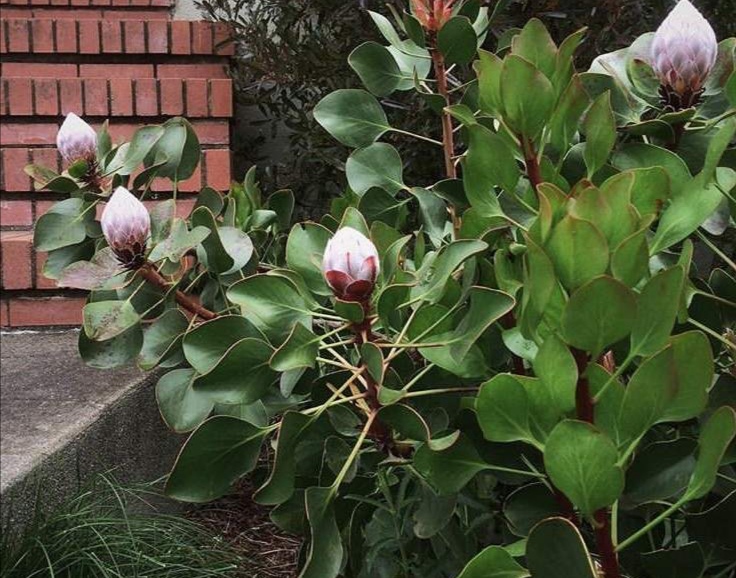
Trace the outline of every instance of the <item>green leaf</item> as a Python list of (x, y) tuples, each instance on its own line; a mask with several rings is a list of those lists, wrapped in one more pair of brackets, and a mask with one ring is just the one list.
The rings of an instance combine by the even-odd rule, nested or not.
[(372, 93), (380, 97), (388, 96), (396, 90), (402, 78), (401, 72), (392, 54), (383, 46), (373, 41), (369, 41), (362, 44), (354, 49), (348, 57), (348, 62), (351, 68), (357, 73), (365, 87)]
[(200, 226), (196, 227), (189, 231), (184, 220), (176, 217), (172, 223), (170, 235), (155, 246), (149, 255), (149, 260), (155, 263), (163, 259), (168, 259), (173, 262), (178, 263), (189, 250), (196, 247), (209, 236), (211, 232), (208, 228)]
[(271, 384), (275, 382), (277, 375), (269, 366), (269, 362), (274, 352), (270, 345), (260, 340), (252, 338), (245, 338), (235, 343), (209, 372), (199, 376), (194, 380), (193, 387), (195, 391), (205, 393), (214, 401), (225, 404), (249, 404), (259, 400), (266, 392)]
[[(717, 208), (724, 197), (715, 182), (704, 186), (702, 178), (699, 176), (688, 180), (681, 194), (674, 197), (670, 205), (666, 208), (661, 217), (654, 237), (651, 244), (649, 253), (653, 255), (681, 241), (696, 230)], [(718, 168), (717, 173), (717, 178), (723, 190), (730, 190), (736, 183), (736, 172), (727, 168)]]
[(635, 323), (637, 312), (637, 304), (635, 294), (627, 287), (609, 276), (601, 276), (592, 280), (573, 293), (565, 307), (562, 320), (562, 330), (565, 341), (576, 348), (589, 352), (594, 359), (603, 352), (605, 348), (625, 338), (631, 331)]
[(294, 225), (289, 234), (286, 246), (286, 261), (289, 268), (300, 274), (311, 291), (318, 295), (330, 295), (331, 291), (325, 282), (322, 271), (322, 263), (324, 250), (331, 236), (331, 232), (326, 228), (315, 223), (306, 222)]
[(477, 286), (471, 288), (469, 292), (470, 305), (466, 313), (453, 332), (452, 339), (453, 343), (450, 349), (451, 355), (461, 361), (474, 344), (478, 341), (485, 331), (499, 319), (514, 308), (516, 301), (511, 295), (497, 290)]
[(573, 523), (563, 518), (550, 518), (539, 523), (532, 531), (528, 539), (526, 551), (527, 561), (532, 578), (598, 578), (597, 572), (580, 533)]
[(243, 420), (228, 416), (214, 416), (203, 423), (193, 432), (181, 450), (166, 484), (166, 495), (182, 501), (199, 503), (213, 500), (222, 496), (229, 490), (233, 482), (253, 469), (257, 462), (263, 440), (269, 429), (258, 428)]
[(75, 261), (62, 270), (57, 282), (57, 286), (88, 290), (90, 291), (119, 289), (125, 287), (131, 280), (131, 274), (123, 269), (110, 247), (105, 247), (95, 253), (90, 261)]
[(254, 499), (257, 503), (267, 505), (276, 505), (284, 502), (290, 498), (294, 491), (294, 483), (296, 472), (296, 462), (294, 454), (296, 446), (301, 439), (303, 434), (314, 422), (314, 418), (295, 411), (287, 411), (282, 419), (276, 444), (276, 451), (270, 476), (254, 495)]
[(251, 322), (239, 315), (224, 315), (200, 324), (184, 335), (182, 344), (185, 358), (198, 373), (203, 374), (210, 372), (219, 362), (228, 350), (237, 342), (246, 338), (263, 339), (263, 334), (259, 332)]
[(141, 369), (146, 370), (152, 369), (167, 357), (176, 344), (180, 342), (182, 336), (186, 331), (189, 325), (189, 320), (179, 309), (169, 309), (145, 329), (143, 345), (138, 358), (138, 364)]
[(367, 12), (382, 35), (391, 45), (401, 45), (401, 40), (390, 20), (381, 14), (380, 13), (368, 10)]
[(363, 307), (360, 303), (352, 301), (345, 301), (335, 298), (334, 307), (337, 314), (345, 320), (354, 323), (358, 323), (362, 322), (365, 316), (365, 311)]
[(666, 171), (661, 166), (654, 166), (649, 168), (634, 169), (631, 171), (635, 177), (631, 192), (631, 201), (642, 217), (659, 214), (670, 194), (670, 180)]
[(525, 578), (530, 576), (529, 572), (517, 563), (507, 551), (499, 546), (489, 546), (482, 551), (469, 561), (457, 578)]
[(509, 522), (509, 529), (517, 536), (526, 537), (537, 524), (547, 518), (552, 517), (559, 508), (557, 501), (548, 487), (543, 483), (533, 483), (519, 487), (508, 496), (503, 506), (503, 513)]
[(488, 465), (480, 457), (470, 440), (461, 434), (457, 436), (451, 436), (450, 442), (446, 447), (433, 449), (429, 444), (424, 444), (417, 449), (414, 458), (414, 464), (416, 468), (433, 487), (442, 495), (452, 494), (459, 491), (478, 473), (486, 469)]
[(94, 341), (105, 341), (122, 333), (139, 322), (140, 318), (130, 301), (103, 301), (88, 303), (83, 310), (83, 325), (86, 336)]
[(443, 55), (447, 64), (466, 64), (470, 63), (476, 54), (477, 44), (477, 36), (469, 19), (462, 16), (455, 16), (444, 24), (437, 35), (437, 44), (440, 51)]
[(447, 207), (444, 200), (439, 196), (433, 192), (427, 189), (416, 187), (412, 187), (410, 192), (418, 201), (422, 223), (432, 242), (437, 247), (441, 246), (444, 235), (445, 227), (447, 220)]
[(578, 75), (574, 75), (559, 100), (550, 121), (550, 141), (555, 150), (564, 155), (574, 141), (582, 114), (588, 106), (589, 98)]
[(500, 90), (506, 115), (505, 119), (514, 131), (521, 134), (530, 139), (536, 138), (550, 117), (555, 104), (555, 96), (553, 86), (547, 77), (528, 61), (518, 56), (512, 54), (505, 57), (501, 75)]
[(684, 161), (674, 153), (664, 148), (645, 143), (633, 142), (618, 147), (613, 153), (611, 159), (611, 164), (622, 171), (633, 169), (652, 169), (659, 166), (668, 174), (673, 193), (679, 192), (685, 185), (691, 181), (691, 175)]
[(166, 132), (163, 126), (159, 125), (149, 125), (138, 128), (133, 135), (121, 166), (115, 172), (122, 175), (130, 175), (135, 172), (147, 156), (151, 150)]
[(706, 568), (706, 563), (701, 545), (696, 542), (690, 542), (679, 547), (671, 549), (663, 549), (641, 554), (641, 564), (651, 578), (701, 578)]
[(701, 173), (697, 176), (706, 184), (712, 182), (716, 176), (717, 168), (725, 151), (728, 148), (736, 133), (736, 119), (729, 118), (718, 126), (716, 134), (710, 137), (703, 167)]
[(606, 163), (616, 141), (616, 123), (611, 105), (611, 98), (610, 91), (606, 91), (595, 100), (588, 111), (583, 124), (586, 139), (586, 143), (583, 155), (588, 171), (588, 179), (592, 177)]
[[(618, 499), (624, 489), (624, 473), (617, 464), (618, 452), (613, 442), (591, 424), (574, 420), (565, 420), (556, 426), (547, 440), (544, 453), (545, 468), (551, 480), (581, 511), (585, 516), (592, 516), (595, 511), (612, 504)], [(534, 530), (529, 540), (533, 540)]]
[(600, 230), (591, 222), (568, 215), (555, 226), (547, 246), (547, 252), (563, 285), (570, 290), (575, 289), (590, 281), (595, 277), (606, 272), (609, 262), (608, 244)]
[(235, 283), (228, 289), (227, 294), (229, 300), (242, 308), (242, 314), (246, 317), (269, 338), (281, 340), (287, 337), (295, 323), (301, 323), (307, 327), (311, 327), (311, 315), (308, 304), (295, 285), (283, 277), (265, 274), (257, 274)]
[(360, 349), (361, 357), (366, 365), (369, 374), (376, 382), (380, 386), (383, 382), (385, 369), (383, 355), (380, 348), (372, 343), (368, 342), (361, 345)]
[(135, 359), (139, 352), (143, 343), (143, 334), (140, 324), (136, 324), (112, 338), (102, 341), (94, 341), (87, 337), (85, 331), (79, 331), (78, 347), (81, 357), (87, 366), (102, 369), (108, 369), (125, 366)]
[(478, 52), (479, 60), (474, 63), (474, 69), (478, 78), (479, 102), (481, 110), (487, 114), (496, 114), (504, 110), (501, 95), (501, 75), (503, 68), (503, 62), (496, 54), (481, 49)]
[(95, 214), (91, 209), (93, 205), (80, 198), (70, 198), (63, 201), (56, 203), (43, 215), (37, 220), (34, 230), (34, 248), (39, 251), (49, 251), (78, 244), (84, 241), (87, 235), (87, 225), (93, 221)]
[(183, 433), (193, 430), (208, 417), (214, 407), (214, 403), (206, 393), (192, 389), (192, 384), (196, 374), (194, 370), (188, 369), (177, 369), (163, 375), (156, 384), (156, 397), (160, 413), (169, 428), (178, 433)]
[(635, 287), (639, 282), (643, 278), (649, 273), (649, 248), (647, 242), (649, 230), (648, 226), (642, 228), (623, 240), (613, 251), (611, 257), (611, 272), (615, 278), (630, 287)]
[(665, 346), (674, 326), (679, 308), (681, 295), (684, 287), (685, 273), (681, 266), (676, 266), (669, 269), (661, 271), (649, 280), (640, 293), (636, 319), (631, 333), (631, 355), (639, 355), (646, 356), (651, 355)]
[(270, 361), (270, 365), (272, 369), (279, 372), (283, 372), (304, 367), (314, 367), (319, 349), (319, 338), (311, 331), (301, 324), (297, 323), (283, 345), (274, 352)]
[(668, 500), (682, 492), (687, 486), (695, 466), (695, 452), (696, 444), (693, 439), (683, 437), (670, 441), (655, 442), (638, 451), (635, 459), (629, 468), (626, 475), (626, 487), (625, 491), (626, 499), (637, 505), (647, 503)]
[(547, 337), (541, 345), (533, 363), (534, 374), (541, 380), (543, 387), (549, 391), (554, 402), (556, 409), (562, 414), (572, 411), (575, 407), (575, 395), (578, 377), (577, 365), (573, 356), (569, 349), (560, 338), (553, 334)]
[(431, 436), (428, 424), (418, 412), (409, 406), (397, 403), (389, 405), (385, 405), (379, 409), (377, 416), (379, 420), (398, 434), (405, 439), (425, 442), (429, 441)]
[(413, 529), (415, 536), (423, 540), (431, 538), (435, 536), (445, 528), (453, 517), (457, 503), (457, 495), (441, 496), (436, 494), (432, 488), (425, 485), (421, 487), (419, 494), (420, 499), (419, 504), (413, 515), (414, 524)]
[(515, 376), (510, 374), (499, 374), (481, 386), (476, 401), (476, 410), (478, 417), (478, 421), (485, 438), (490, 441), (503, 442), (521, 441), (536, 444), (529, 421), (530, 411), (530, 405), (526, 389), (519, 379)]
[(402, 162), (398, 152), (393, 146), (385, 143), (375, 143), (364, 148), (360, 148), (351, 154), (346, 163), (345, 170), (348, 183), (353, 191), (359, 195), (363, 195), (367, 191), (374, 187), (382, 188), (391, 194), (395, 194), (406, 186), (403, 183), (403, 171)]
[(472, 206), (478, 209), (485, 216), (494, 216), (503, 215), (494, 186), (502, 187), (508, 194), (514, 194), (520, 175), (514, 155), (508, 143), (497, 134), (481, 125), (477, 125), (467, 128), (469, 139), (468, 150), (463, 162), (464, 176), (463, 180), (465, 191)]
[(305, 507), (310, 528), (310, 541), (305, 563), (298, 578), (337, 578), (342, 565), (343, 553), (342, 539), (336, 522), (333, 503), (334, 495), (332, 488), (309, 487), (305, 493)]
[(367, 91), (355, 89), (340, 89), (326, 96), (315, 106), (313, 115), (316, 121), (335, 138), (343, 144), (356, 148), (369, 146), (387, 131), (391, 129), (384, 111), (378, 101)]
[(454, 271), (464, 262), (471, 257), (481, 253), (487, 249), (488, 245), (482, 241), (472, 240), (459, 240), (448, 245), (439, 252), (431, 267), (418, 271), (420, 276), (418, 284), (412, 288), (411, 295), (412, 301), (426, 300), (434, 304), (441, 299), (447, 282)]
[(200, 147), (198, 138), (192, 126), (186, 119), (179, 117), (169, 119), (163, 125), (164, 133), (157, 141), (145, 160), (146, 167), (166, 161), (157, 171), (157, 176), (167, 178), (176, 181), (182, 181), (192, 177), (200, 161)]
[(532, 63), (534, 66), (551, 79), (555, 71), (557, 56), (557, 47), (543, 23), (538, 18), (532, 18), (526, 24), (520, 33), (512, 39), (511, 49), (513, 53)]
[(692, 500), (704, 497), (712, 488), (715, 483), (717, 472), (726, 449), (736, 435), (736, 413), (732, 407), (724, 406), (714, 412), (702, 428), (698, 442), (698, 454), (695, 468), (685, 494), (685, 499)]

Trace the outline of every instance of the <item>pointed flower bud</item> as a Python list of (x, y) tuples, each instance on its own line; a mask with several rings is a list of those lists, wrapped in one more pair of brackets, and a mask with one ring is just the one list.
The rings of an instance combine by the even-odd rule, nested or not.
[(379, 270), (379, 259), (376, 247), (365, 235), (350, 227), (344, 227), (338, 231), (328, 243), (325, 250), (323, 262), (323, 272), (326, 280), (337, 297), (344, 300), (363, 302), (367, 300), (373, 290)]
[(718, 45), (715, 33), (708, 22), (689, 0), (680, 0), (656, 31), (651, 47), (651, 64), (659, 78), (665, 92), (674, 92), (682, 103), (682, 108), (696, 104), (705, 82), (715, 63), (718, 52)]
[(57, 147), (63, 157), (69, 164), (81, 159), (92, 162), (96, 159), (97, 137), (96, 133), (92, 127), (77, 115), (73, 113), (68, 113), (57, 135)]
[(150, 216), (144, 205), (124, 187), (119, 186), (110, 198), (102, 214), (101, 225), (103, 233), (109, 245), (122, 265), (129, 269), (138, 269), (145, 261), (146, 245), (150, 231)]
[(429, 31), (435, 32), (439, 31), (452, 16), (453, 6), (455, 0), (411, 0), (413, 11), (423, 28)]

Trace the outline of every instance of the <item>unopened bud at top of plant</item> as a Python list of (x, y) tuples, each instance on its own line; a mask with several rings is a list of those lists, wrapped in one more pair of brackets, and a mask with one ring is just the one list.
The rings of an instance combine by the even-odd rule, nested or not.
[(74, 113), (68, 113), (60, 129), (57, 134), (57, 147), (64, 159), (69, 163), (82, 159), (93, 163), (96, 157), (97, 141), (97, 134), (91, 126)]
[(708, 22), (689, 0), (680, 0), (656, 31), (651, 47), (651, 63), (663, 86), (681, 96), (699, 94), (716, 61), (718, 50), (716, 35)]
[(345, 227), (340, 229), (328, 243), (324, 252), (323, 265), (323, 273), (327, 282), (337, 297), (346, 301), (354, 301), (363, 302), (367, 300), (373, 290), (379, 270), (379, 259), (376, 247), (365, 235), (350, 227)]
[(129, 269), (138, 269), (145, 261), (146, 244), (150, 233), (150, 216), (144, 205), (124, 187), (120, 186), (114, 192), (107, 203), (101, 218), (101, 225), (103, 233), (109, 245), (122, 265)]
[(439, 31), (452, 16), (453, 6), (455, 0), (411, 0), (414, 13), (423, 28), (429, 31), (435, 32)]

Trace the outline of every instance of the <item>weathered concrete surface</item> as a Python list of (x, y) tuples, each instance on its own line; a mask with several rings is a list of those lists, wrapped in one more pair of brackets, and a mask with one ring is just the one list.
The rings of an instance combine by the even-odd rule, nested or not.
[(155, 377), (146, 375), (132, 367), (112, 371), (89, 368), (80, 359), (77, 352), (78, 331), (5, 333), (0, 336), (0, 495), (3, 527), (23, 525), (32, 514), (38, 498), (44, 508), (53, 506), (77, 491), (92, 474), (110, 470), (122, 481), (151, 481), (163, 475), (170, 469), (183, 438), (168, 431), (158, 412), (154, 394)]

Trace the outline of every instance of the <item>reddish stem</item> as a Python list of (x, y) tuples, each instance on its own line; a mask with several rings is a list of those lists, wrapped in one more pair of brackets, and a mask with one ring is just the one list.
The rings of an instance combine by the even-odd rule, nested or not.
[(595, 522), (594, 527), (596, 542), (604, 577), (607, 578), (621, 578), (620, 570), (617, 555), (612, 540), (611, 536), (610, 517), (607, 509), (603, 508), (594, 513), (594, 519)]
[(526, 172), (532, 186), (536, 192), (538, 185), (542, 183), (541, 170), (533, 142), (529, 139), (523, 136), (520, 136), (525, 162)]
[[(217, 314), (209, 310), (203, 306), (193, 297), (177, 289), (175, 295), (176, 302), (189, 312), (206, 320), (210, 320), (216, 318)], [(138, 274), (153, 285), (165, 291), (170, 290), (170, 285), (168, 281), (156, 271), (149, 262), (137, 270)]]
[(594, 422), (594, 402), (590, 391), (590, 387), (588, 379), (584, 374), (587, 368), (589, 357), (584, 351), (572, 348), (572, 352), (577, 366), (579, 376), (576, 391), (576, 410), (578, 419), (593, 424)]

